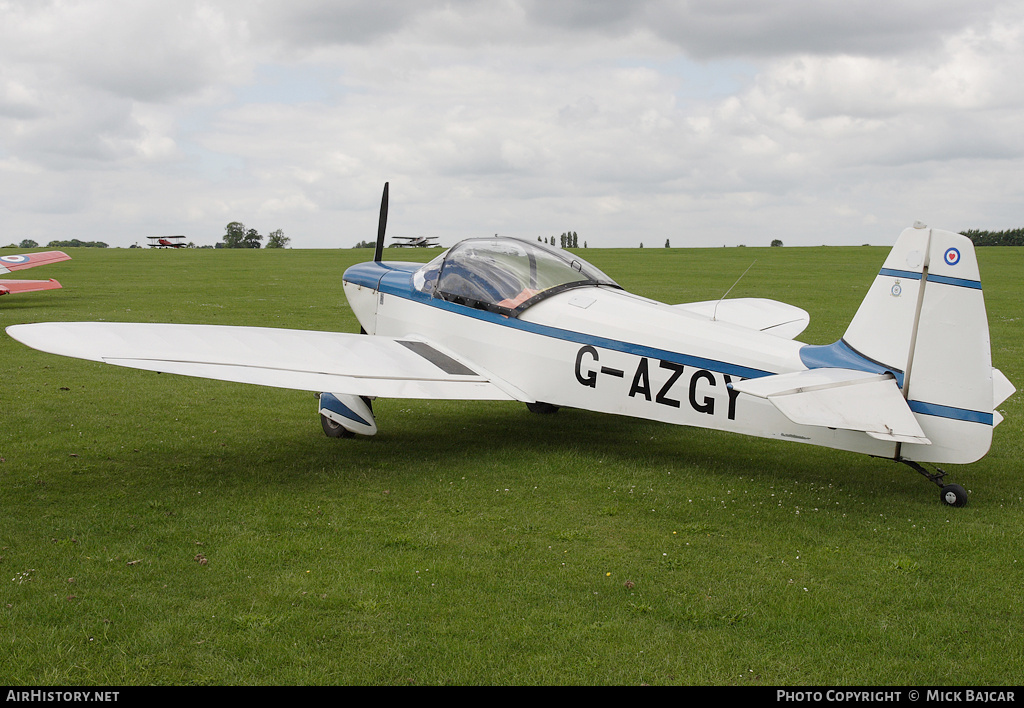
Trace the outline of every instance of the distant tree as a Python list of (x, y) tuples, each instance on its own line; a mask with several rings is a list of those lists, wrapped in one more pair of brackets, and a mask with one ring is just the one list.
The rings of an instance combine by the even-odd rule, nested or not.
[(643, 249), (643, 244), (642, 241), (639, 245), (639, 248)]
[(285, 236), (283, 230), (278, 229), (269, 233), (266, 248), (286, 248), (290, 242), (290, 238)]
[(37, 242), (31, 239), (25, 239), (20, 242), (19, 247), (22, 248), (35, 248), (39, 245)]
[(777, 238), (773, 239), (771, 243), (771, 247), (783, 247), (783, 241)]
[(587, 248), (587, 243), (585, 240), (584, 243), (583, 248)]
[(224, 247), (229, 248), (237, 248), (242, 247), (246, 236), (246, 230), (244, 224), (236, 221), (228, 224), (225, 228), (225, 234), (223, 238)]
[(245, 234), (242, 245), (241, 247), (248, 248), (253, 248), (257, 249), (260, 248), (260, 242), (263, 237), (256, 229), (248, 229)]
[(666, 249), (670, 248), (670, 240), (668, 239), (666, 239), (665, 246)]

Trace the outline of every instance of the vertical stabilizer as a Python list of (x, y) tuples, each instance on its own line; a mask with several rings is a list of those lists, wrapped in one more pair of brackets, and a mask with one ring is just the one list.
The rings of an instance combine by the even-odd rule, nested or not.
[(933, 445), (903, 445), (896, 455), (918, 461), (970, 463), (985, 455), (991, 442), (995, 400), (988, 325), (976, 256), (972, 242), (962, 235), (918, 225), (903, 232), (890, 253), (842, 340), (856, 353), (896, 373), (905, 398)]

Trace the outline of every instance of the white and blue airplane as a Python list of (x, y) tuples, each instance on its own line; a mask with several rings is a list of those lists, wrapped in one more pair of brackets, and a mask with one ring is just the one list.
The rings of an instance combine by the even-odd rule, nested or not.
[(670, 305), (628, 293), (598, 269), (572, 253), (513, 238), (473, 238), (462, 241), (425, 264), (381, 261), (389, 190), (385, 184), (374, 261), (350, 267), (343, 275), (345, 293), (362, 329), (361, 334), (229, 326), (92, 322), (23, 324), (6, 328), (11, 337), (41, 351), (147, 370), (317, 392), (322, 426), (328, 436), (374, 435), (378, 427), (371, 407), (373, 398), (521, 401), (538, 413), (569, 407), (830, 447), (903, 462), (939, 486), (943, 503), (963, 507), (968, 497), (962, 485), (945, 483), (939, 463), (966, 464), (983, 458), (1002, 417), (996, 409), (1016, 388), (992, 365), (987, 320), (974, 246), (965, 236), (916, 224), (902, 232), (841, 340), (829, 345), (807, 345), (794, 340), (810, 320), (802, 309), (768, 299), (737, 299)]

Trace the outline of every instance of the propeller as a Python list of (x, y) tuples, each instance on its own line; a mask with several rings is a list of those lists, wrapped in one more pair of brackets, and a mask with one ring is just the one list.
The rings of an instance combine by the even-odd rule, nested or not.
[(384, 245), (388, 208), (389, 183), (385, 182), (381, 203), (377, 240), (375, 249), (374, 262), (381, 262), (382, 256)]

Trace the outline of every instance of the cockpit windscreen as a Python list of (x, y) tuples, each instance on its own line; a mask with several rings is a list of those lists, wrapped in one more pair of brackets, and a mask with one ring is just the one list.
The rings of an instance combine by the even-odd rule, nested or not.
[(491, 239), (469, 239), (458, 244), (420, 269), (414, 276), (414, 284), (417, 289), (449, 301), (514, 316), (544, 298), (573, 287), (604, 285), (619, 288), (617, 284), (595, 267), (571, 253), (516, 239), (495, 238)]

